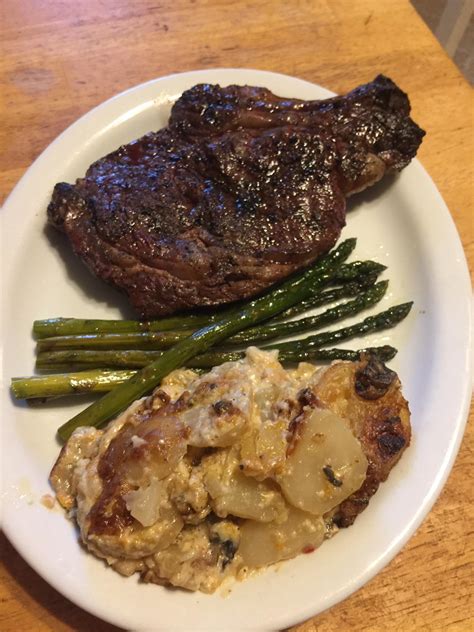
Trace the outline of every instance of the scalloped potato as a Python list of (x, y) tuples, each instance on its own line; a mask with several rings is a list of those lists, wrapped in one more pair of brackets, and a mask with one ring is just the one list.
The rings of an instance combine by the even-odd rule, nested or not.
[(276, 352), (263, 352), (251, 347), (242, 361), (224, 364), (199, 377), (190, 370), (173, 372), (150, 397), (138, 401), (103, 430), (78, 429), (64, 447), (49, 477), (60, 503), (72, 513), (80, 528), (82, 541), (88, 549), (125, 576), (138, 572), (144, 581), (213, 593), (226, 577), (238, 578), (253, 570), (314, 550), (340, 527), (352, 522), (409, 443), (410, 431), (408, 406), (401, 393), (398, 378), (371, 356), (357, 363), (339, 362), (321, 370), (303, 362), (297, 369), (285, 371), (278, 361)]
[(287, 519), (282, 522), (273, 521), (268, 523), (263, 523), (248, 519), (241, 528), (239, 554), (244, 564), (251, 568), (257, 568), (275, 563), (279, 561), (294, 557), (300, 553), (308, 553), (313, 551), (325, 540), (326, 526), (322, 516), (315, 516), (289, 506)]
[(305, 415), (299, 424), (298, 437), (287, 456), (282, 473), (277, 476), (277, 480), (287, 501), (293, 506), (315, 515), (321, 516), (335, 507), (359, 488), (364, 481), (368, 463), (359, 442), (343, 419), (326, 409), (317, 408)]

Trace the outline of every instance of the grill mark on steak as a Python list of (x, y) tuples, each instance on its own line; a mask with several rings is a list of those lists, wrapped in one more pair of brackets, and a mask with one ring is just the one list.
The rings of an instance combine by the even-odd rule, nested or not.
[(277, 97), (263, 87), (198, 85), (185, 92), (173, 107), (168, 127), (148, 134), (91, 164), (85, 176), (74, 184), (57, 183), (48, 210), (49, 221), (67, 235), (76, 253), (98, 277), (125, 291), (140, 317), (150, 318), (188, 308), (222, 304), (252, 296), (300, 268), (305, 267), (334, 245), (345, 223), (345, 198), (379, 180), (387, 172), (404, 168), (415, 155), (424, 133), (409, 117), (409, 98), (389, 79), (382, 76), (344, 96), (321, 101), (304, 101)]

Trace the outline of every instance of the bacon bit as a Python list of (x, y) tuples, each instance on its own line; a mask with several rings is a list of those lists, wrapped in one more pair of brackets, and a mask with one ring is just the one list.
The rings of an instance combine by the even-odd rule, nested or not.
[(225, 414), (230, 415), (237, 415), (240, 411), (230, 400), (222, 399), (212, 404), (212, 408), (214, 412), (218, 417)]
[(41, 497), (40, 501), (42, 505), (48, 509), (53, 509), (55, 505), (55, 498), (50, 494), (46, 494)]
[(151, 397), (158, 400), (164, 405), (170, 403), (171, 399), (169, 395), (164, 391), (160, 388), (158, 386), (158, 388), (154, 390)]
[(306, 546), (302, 549), (302, 553), (307, 554), (311, 553), (315, 551), (315, 547), (314, 547), (310, 545)]
[(312, 408), (319, 407), (320, 403), (317, 397), (310, 388), (303, 388), (297, 395), (298, 402), (302, 408), (303, 407), (308, 406)]
[(296, 447), (297, 444), (301, 437), (301, 434), (306, 421), (306, 417), (304, 413), (300, 413), (290, 421), (288, 428), (287, 444), (287, 450), (286, 452), (287, 456), (291, 455)]

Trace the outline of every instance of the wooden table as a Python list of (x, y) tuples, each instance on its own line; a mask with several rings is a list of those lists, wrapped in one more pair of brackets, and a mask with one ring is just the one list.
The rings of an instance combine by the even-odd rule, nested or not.
[[(105, 99), (133, 85), (174, 72), (213, 67), (248, 67), (277, 71), (304, 78), (341, 93), (383, 72), (397, 81), (410, 95), (415, 119), (429, 132), (419, 154), (450, 208), (471, 264), (474, 258), (472, 224), (473, 201), (472, 180), (472, 90), (409, 3), (389, 0), (257, 0), (253, 1), (141, 0), (3, 0), (0, 31), (3, 50), (0, 55), (2, 114), (0, 165), (0, 195), (5, 196), (40, 152), (71, 122)], [(299, 632), (343, 630), (473, 630), (473, 460), (474, 432), (471, 424), (448, 482), (440, 498), (420, 529), (394, 561), (362, 590), (329, 611), (296, 628)], [(0, 571), (0, 630), (6, 631), (89, 630), (108, 632), (117, 629), (92, 617), (62, 597), (30, 569), (4, 538)]]

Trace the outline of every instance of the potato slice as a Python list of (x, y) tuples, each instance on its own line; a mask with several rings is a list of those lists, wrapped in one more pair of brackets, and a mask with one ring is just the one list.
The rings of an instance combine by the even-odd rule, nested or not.
[(289, 508), (288, 519), (282, 523), (271, 522), (266, 524), (249, 520), (244, 523), (240, 532), (240, 543), (238, 551), (245, 565), (254, 568), (264, 566), (293, 557), (303, 552), (311, 552), (323, 542), (325, 534), (325, 525), (323, 519), (294, 508)]
[(231, 515), (263, 522), (286, 519), (287, 514), (286, 505), (282, 495), (273, 482), (259, 481), (246, 476), (239, 470), (239, 464), (234, 451), (223, 453), (214, 455), (205, 461), (203, 480), (211, 498), (210, 504), (215, 513), (220, 517)]
[(326, 409), (317, 409), (308, 413), (297, 428), (297, 439), (293, 449), (287, 458), (283, 472), (277, 478), (285, 497), (289, 503), (298, 508), (316, 515), (322, 515), (339, 504), (361, 486), (366, 476), (367, 461), (360, 444), (351, 431), (348, 424), (343, 419)]
[(187, 449), (187, 430), (177, 415), (165, 415), (159, 410), (148, 419), (127, 433), (118, 436), (113, 456), (117, 454), (116, 463), (111, 459), (111, 468), (119, 467), (121, 454), (125, 455), (123, 465), (126, 469), (127, 479), (131, 484), (142, 486), (150, 483), (155, 478), (162, 479), (166, 477), (174, 470), (185, 454)]
[(148, 486), (127, 492), (123, 497), (126, 503), (127, 508), (133, 517), (145, 527), (153, 525), (160, 518), (161, 508), (169, 503), (167, 488), (169, 479), (154, 479)]
[(278, 419), (274, 421), (266, 420), (260, 427), (252, 429), (243, 435), (240, 441), (241, 450), (240, 451), (242, 468), (245, 474), (256, 478), (262, 480), (268, 477), (274, 477), (276, 472), (281, 472), (285, 462), (287, 445), (287, 420), (283, 419)]

